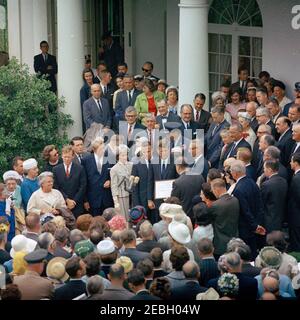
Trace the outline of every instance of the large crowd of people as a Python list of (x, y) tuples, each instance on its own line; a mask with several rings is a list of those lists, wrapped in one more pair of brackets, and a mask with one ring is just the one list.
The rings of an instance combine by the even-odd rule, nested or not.
[[(262, 71), (257, 79), (250, 79), (248, 69), (240, 66), (236, 84), (225, 83), (209, 99), (202, 93), (195, 93), (193, 105), (188, 104), (178, 105), (179, 90), (153, 75), (154, 64), (147, 62), (142, 66), (142, 75), (130, 76), (126, 63), (118, 63), (116, 74), (102, 61), (95, 72), (90, 66), (83, 71), (84, 84), (80, 93), (84, 137), (76, 136), (60, 150), (54, 145), (47, 145), (41, 152), (45, 163), (38, 163), (36, 159), (23, 159), (19, 154), (13, 159), (11, 170), (4, 173), (0, 189), (0, 263), (6, 270), (6, 286), (1, 292), (1, 300), (190, 300), (291, 300), (299, 298), (300, 279), (300, 156), (300, 81), (295, 84), (293, 102), (286, 97), (284, 83), (271, 77), (268, 72)], [(46, 50), (47, 43), (42, 42), (40, 47)], [(210, 112), (203, 109), (209, 105)], [(36, 59), (35, 64), (44, 62)]]

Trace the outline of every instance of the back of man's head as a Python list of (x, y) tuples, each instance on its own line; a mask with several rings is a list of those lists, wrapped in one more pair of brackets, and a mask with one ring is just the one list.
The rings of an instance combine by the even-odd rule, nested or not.
[(154, 266), (154, 268), (158, 268), (162, 266), (161, 265), (163, 261), (163, 253), (161, 249), (162, 248), (156, 248), (152, 249), (150, 253), (150, 256)]
[(134, 231), (135, 230), (129, 229), (125, 229), (127, 230), (122, 231), (121, 235), (121, 239), (124, 245), (125, 246), (129, 244), (132, 244), (136, 242), (136, 235)]
[(144, 286), (145, 284), (145, 280), (144, 275), (142, 271), (138, 269), (133, 269), (133, 270), (129, 272), (128, 277), (128, 281), (131, 286), (136, 287)]
[(79, 257), (75, 257), (75, 256), (71, 258), (67, 261), (67, 262), (65, 267), (66, 271), (70, 277), (71, 278), (78, 278), (78, 273), (81, 269), (81, 267), (80, 263), (81, 259)]
[(139, 261), (137, 265), (137, 269), (141, 270), (146, 278), (152, 275), (154, 266), (153, 263), (150, 259), (146, 259)]
[(214, 251), (214, 248), (213, 243), (210, 239), (206, 238), (203, 238), (199, 240), (198, 245), (198, 249), (201, 255), (212, 255)]
[(108, 277), (111, 282), (115, 282), (119, 281), (123, 282), (125, 277), (125, 273), (124, 268), (122, 265), (118, 264), (113, 264), (110, 268), (110, 270), (108, 276)]
[(153, 238), (153, 229), (152, 224), (148, 221), (146, 221), (142, 223), (139, 230), (139, 233), (142, 239), (148, 240), (152, 240)]
[(189, 279), (198, 280), (200, 276), (200, 270), (198, 264), (193, 261), (189, 261), (185, 263), (182, 270), (186, 278)]
[(30, 213), (26, 216), (25, 221), (26, 227), (28, 231), (32, 231), (35, 232), (39, 231), (41, 226), (40, 223), (40, 216), (34, 213)]

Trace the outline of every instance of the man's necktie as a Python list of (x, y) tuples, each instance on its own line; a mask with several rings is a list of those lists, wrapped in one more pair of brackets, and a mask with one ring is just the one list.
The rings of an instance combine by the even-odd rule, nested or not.
[(105, 85), (103, 88), (103, 95), (106, 95), (107, 93), (107, 87)]
[(152, 130), (148, 131), (148, 137), (150, 145), (152, 145), (152, 131), (150, 131)]
[(132, 91), (128, 90), (128, 102), (130, 106), (132, 103), (132, 97), (131, 92)]
[(101, 114), (103, 111), (102, 106), (100, 102), (100, 100), (97, 100), (98, 107)]
[(69, 167), (71, 166), (67, 165), (66, 168), (66, 177), (68, 178), (70, 175), (70, 168)]
[(212, 132), (212, 138), (214, 136), (217, 130), (218, 126), (219, 125), (216, 125)]
[(196, 113), (196, 121), (199, 121), (199, 118), (200, 114), (198, 110)]
[(164, 180), (166, 169), (166, 167), (165, 162), (163, 162), (161, 170), (161, 176)]
[(233, 145), (227, 157), (228, 158), (230, 158), (232, 153), (234, 150), (236, 146), (236, 143), (233, 143)]
[(133, 130), (132, 125), (130, 125), (128, 131), (128, 141), (130, 141), (131, 136), (132, 132), (132, 128)]

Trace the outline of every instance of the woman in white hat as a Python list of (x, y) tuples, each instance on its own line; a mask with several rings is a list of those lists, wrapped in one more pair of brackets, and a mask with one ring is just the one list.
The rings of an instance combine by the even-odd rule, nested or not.
[(10, 196), (9, 198), (13, 207), (15, 211), (15, 215), (16, 223), (15, 227), (16, 229), (16, 234), (21, 234), (25, 227), (25, 214), (22, 205), (21, 188), (18, 184), (20, 176), (19, 175), (16, 171), (6, 171), (3, 176), (3, 180), (6, 186), (8, 192)]
[(59, 214), (58, 209), (67, 208), (66, 203), (61, 192), (53, 188), (53, 172), (43, 172), (39, 177), (40, 190), (39, 189), (33, 193), (28, 202), (27, 211), (31, 213), (35, 213), (41, 216), (48, 214), (55, 216)]
[[(190, 260), (195, 261), (193, 252), (187, 246), (191, 241), (191, 236), (189, 228), (184, 224), (175, 220), (173, 220), (168, 226), (168, 230), (169, 236), (171, 240), (171, 247), (178, 247), (182, 246), (186, 247), (187, 250), (189, 255)], [(173, 271), (171, 260), (170, 262), (171, 249), (166, 251), (163, 254), (163, 259), (162, 266), (164, 270), (165, 271), (169, 273)]]
[(24, 173), (26, 176), (23, 181), (21, 185), (21, 193), (23, 205), (25, 211), (26, 213), (27, 209), (28, 202), (31, 196), (35, 191), (39, 189), (39, 184), (37, 179), (39, 170), (37, 161), (35, 159), (31, 158), (23, 162), (23, 165)]
[(68, 260), (62, 257), (54, 257), (49, 261), (47, 265), (46, 272), (48, 278), (53, 284), (55, 288), (56, 289), (62, 286), (69, 278), (69, 276), (65, 269), (66, 264)]
[(250, 125), (251, 121), (251, 116), (246, 112), (239, 112), (238, 115), (238, 120), (241, 125), (242, 125), (243, 129), (243, 134), (244, 138), (251, 146), (252, 150), (257, 137), (256, 136), (255, 132), (253, 130)]

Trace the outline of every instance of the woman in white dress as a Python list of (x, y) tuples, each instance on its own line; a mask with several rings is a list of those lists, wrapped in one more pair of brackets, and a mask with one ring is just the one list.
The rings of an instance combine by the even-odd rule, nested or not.
[(137, 179), (135, 177), (131, 176), (133, 164), (128, 161), (128, 154), (129, 148), (125, 145), (121, 145), (118, 147), (117, 158), (117, 162), (112, 168), (110, 172), (111, 182), (111, 190), (114, 202), (115, 209), (119, 209), (120, 214), (124, 216), (127, 222), (129, 217), (129, 200), (130, 190), (136, 181)]
[(53, 172), (43, 172), (39, 177), (40, 190), (39, 189), (33, 193), (29, 200), (27, 208), (27, 212), (31, 213), (35, 213), (41, 216), (48, 214), (53, 215), (59, 215), (58, 209), (63, 208), (67, 209), (66, 203), (64, 198), (60, 191), (53, 189)]

